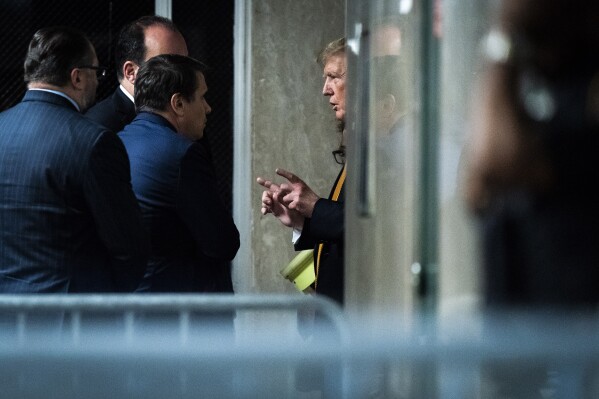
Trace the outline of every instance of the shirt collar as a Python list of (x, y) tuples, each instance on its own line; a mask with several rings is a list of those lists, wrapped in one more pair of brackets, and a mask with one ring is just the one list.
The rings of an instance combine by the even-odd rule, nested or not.
[(125, 89), (123, 85), (120, 85), (119, 87), (122, 92), (134, 103), (134, 97)]
[(47, 92), (55, 94), (65, 98), (71, 102), (80, 113), (82, 111), (81, 110), (78, 104), (70, 97), (64, 93), (59, 91), (49, 89), (37, 88), (32, 88), (28, 90), (34, 90)]

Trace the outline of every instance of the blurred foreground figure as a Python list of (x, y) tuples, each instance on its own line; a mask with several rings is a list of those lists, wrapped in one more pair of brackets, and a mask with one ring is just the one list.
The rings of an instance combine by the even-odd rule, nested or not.
[[(599, 147), (599, 1), (582, 1), (505, 0), (501, 4), (498, 22), (482, 44), (488, 64), (475, 100), (473, 134), (467, 148), (465, 194), (468, 205), (480, 218), (487, 310), (510, 310), (499, 322), (485, 325), (486, 334), (491, 335), (497, 326), (510, 329), (514, 338), (531, 328), (528, 324), (537, 313), (528, 314), (529, 319), (513, 317), (513, 310), (542, 312), (544, 316), (573, 314), (572, 309), (592, 311), (599, 301), (599, 197), (594, 186), (599, 182), (599, 170), (595, 161)], [(598, 372), (595, 360), (588, 362), (581, 358), (568, 365), (551, 361), (519, 357), (484, 361), (481, 370), (481, 397), (504, 398), (598, 398)], [(585, 332), (584, 325), (567, 324), (569, 335)], [(558, 334), (559, 330), (541, 330), (538, 334)]]
[(467, 161), (464, 193), (469, 207), (481, 218), (487, 301), (489, 305), (532, 305), (536, 307), (596, 305), (599, 300), (599, 197), (595, 186), (599, 181), (599, 169), (595, 163), (599, 149), (599, 22), (599, 1), (577, 1), (507, 0), (502, 3), (498, 22), (485, 41), (483, 48), (488, 64), (477, 95), (472, 136), (467, 148)]

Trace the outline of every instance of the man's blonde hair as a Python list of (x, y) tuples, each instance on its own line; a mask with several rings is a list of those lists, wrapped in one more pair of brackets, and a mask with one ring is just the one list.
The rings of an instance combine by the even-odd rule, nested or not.
[(331, 42), (321, 51), (317, 58), (317, 62), (323, 66), (327, 63), (328, 59), (333, 56), (341, 53), (345, 53), (346, 49), (346, 40), (344, 36)]

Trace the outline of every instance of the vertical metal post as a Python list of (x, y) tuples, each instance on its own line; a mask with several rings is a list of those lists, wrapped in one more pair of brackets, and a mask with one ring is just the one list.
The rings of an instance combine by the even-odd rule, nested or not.
[(77, 310), (72, 312), (71, 313), (71, 325), (73, 344), (77, 347), (80, 343), (80, 338), (81, 332), (80, 334), (81, 324), (81, 312)]
[[(418, 282), (415, 286), (416, 305), (421, 317), (418, 323), (422, 323), (433, 319), (425, 316), (436, 311), (436, 273), (438, 258), (438, 203), (437, 176), (439, 129), (439, 45), (438, 40), (433, 33), (434, 25), (433, 17), (435, 0), (424, 0), (422, 4), (420, 39), (421, 44), (420, 65), (423, 72), (420, 89), (420, 96), (422, 100), (421, 127), (421, 162), (420, 195), (421, 202), (420, 227), (420, 235), (418, 239), (419, 268)], [(410, 397), (417, 398), (423, 398), (438, 397), (438, 366), (436, 362), (423, 361), (414, 363), (413, 368), (414, 385)], [(435, 340), (434, 336), (422, 337), (429, 340)], [(435, 328), (427, 330), (434, 335)], [(418, 268), (415, 263), (411, 272)]]
[(24, 311), (22, 312), (18, 312), (17, 315), (17, 341), (19, 346), (23, 346), (25, 342), (26, 317), (26, 313)]
[(180, 342), (183, 347), (187, 344), (189, 336), (190, 316), (190, 312), (188, 311), (181, 311), (179, 314), (179, 322), (180, 338)]
[(155, 15), (160, 16), (167, 18), (172, 19), (172, 0), (155, 0)]
[[(251, 130), (252, 90), (252, 53), (251, 49), (252, 31), (252, 19), (251, 12), (253, 8), (252, 0), (236, 0), (234, 16), (234, 115), (233, 132), (234, 136), (233, 145), (234, 154), (233, 171), (233, 216), (242, 237), (252, 237), (252, 217), (253, 213), (252, 194), (253, 179), (252, 174), (252, 134)], [(233, 261), (233, 284), (236, 290), (242, 292), (250, 292), (256, 283), (253, 268), (251, 240), (242, 240), (241, 245), (236, 257)], [(240, 318), (235, 322), (239, 322)]]
[(423, 103), (421, 118), (422, 133), (420, 195), (422, 206), (420, 221), (419, 254), (421, 271), (416, 293), (421, 305), (421, 310), (427, 312), (434, 311), (436, 304), (436, 273), (438, 258), (438, 190), (437, 175), (439, 132), (439, 46), (438, 39), (433, 34), (433, 4), (435, 0), (425, 0), (422, 5), (421, 41), (422, 45), (420, 62), (424, 75), (421, 81), (421, 96)]
[(134, 341), (134, 324), (135, 312), (131, 310), (129, 310), (124, 312), (125, 335), (125, 342), (127, 342), (127, 344), (132, 344)]

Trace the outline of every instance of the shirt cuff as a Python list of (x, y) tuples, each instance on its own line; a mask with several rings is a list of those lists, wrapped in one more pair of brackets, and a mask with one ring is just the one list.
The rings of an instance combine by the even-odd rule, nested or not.
[(302, 232), (303, 231), (296, 228), (293, 229), (292, 238), (292, 244), (295, 244), (300, 237)]

